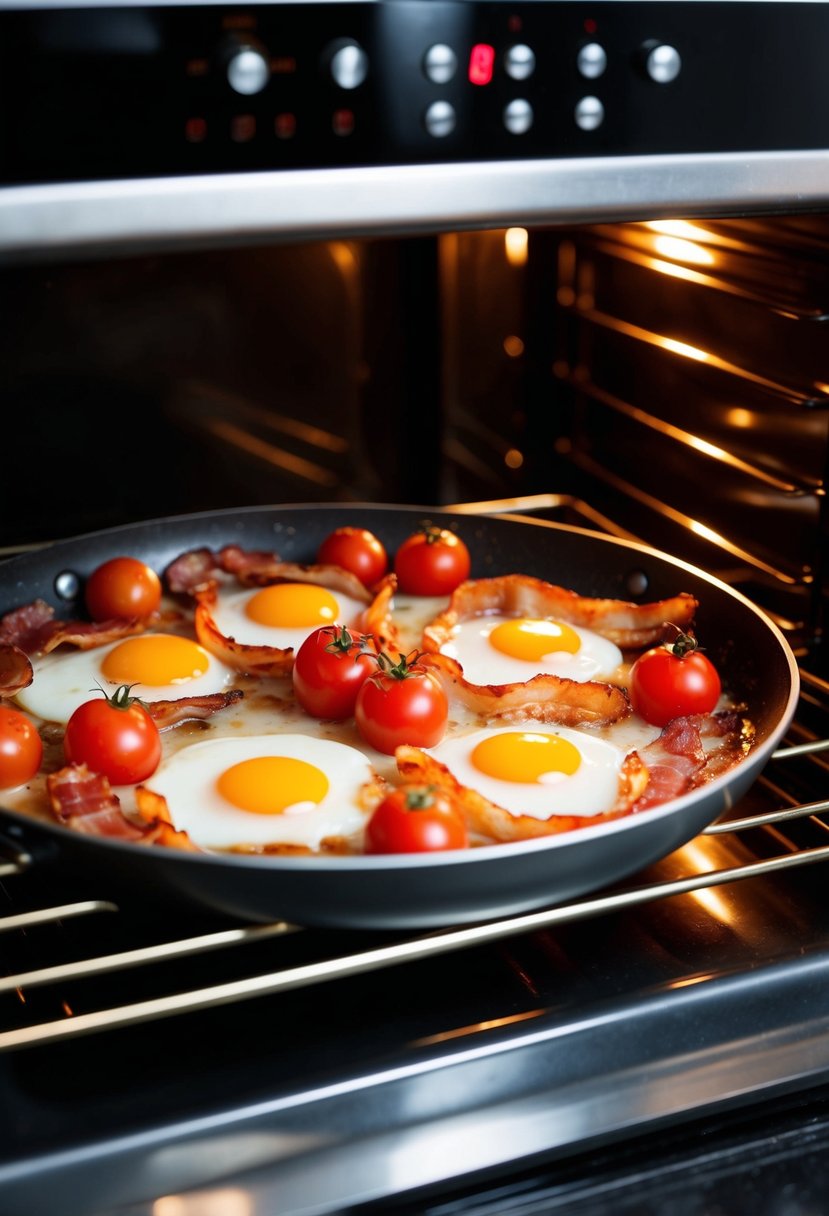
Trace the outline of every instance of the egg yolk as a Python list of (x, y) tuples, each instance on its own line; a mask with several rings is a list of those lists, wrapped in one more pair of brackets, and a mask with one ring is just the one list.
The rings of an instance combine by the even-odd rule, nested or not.
[(295, 804), (307, 802), (320, 803), (329, 789), (329, 782), (325, 774), (317, 767), (302, 760), (283, 756), (256, 757), (237, 763), (223, 772), (217, 780), (217, 788), (220, 795), (238, 809), (261, 815), (279, 814)]
[(528, 784), (545, 783), (545, 777), (549, 782), (551, 774), (574, 775), (581, 763), (581, 757), (577, 748), (568, 740), (556, 735), (516, 732), (503, 732), (486, 738), (476, 745), (471, 755), (472, 765), (486, 775), (505, 781)]
[(211, 661), (207, 651), (190, 639), (169, 634), (148, 634), (126, 639), (113, 648), (102, 661), (101, 670), (106, 680), (119, 684), (139, 683), (149, 686), (162, 686), (185, 683), (204, 675), (208, 670)]
[(339, 605), (333, 594), (325, 588), (310, 584), (284, 583), (263, 588), (250, 598), (245, 607), (246, 615), (256, 623), (272, 627), (318, 627), (335, 622), (339, 611)]
[(539, 661), (552, 652), (578, 653), (581, 644), (577, 633), (565, 623), (548, 620), (520, 618), (504, 622), (495, 627), (489, 635), (490, 644), (499, 651), (514, 658), (527, 661)]

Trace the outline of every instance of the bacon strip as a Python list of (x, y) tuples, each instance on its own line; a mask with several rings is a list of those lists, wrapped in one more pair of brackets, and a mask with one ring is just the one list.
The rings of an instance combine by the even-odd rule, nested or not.
[(136, 799), (144, 824), (135, 824), (121, 809), (119, 797), (113, 793), (108, 778), (91, 771), (85, 764), (67, 766), (48, 776), (46, 781), (52, 812), (59, 823), (82, 834), (143, 844), (156, 844), (192, 851), (200, 851), (185, 832), (178, 832), (173, 826), (165, 800), (137, 786)]
[(17, 646), (9, 642), (0, 642), (0, 698), (10, 697), (33, 682), (33, 670), (31, 662), (25, 652)]
[(613, 599), (584, 597), (574, 591), (528, 576), (513, 574), (486, 579), (469, 580), (459, 586), (452, 595), (447, 608), (426, 626), (423, 637), (423, 649), (436, 652), (449, 640), (458, 622), (487, 614), (497, 614), (535, 619), (556, 619), (592, 630), (624, 649), (640, 648), (660, 641), (665, 622), (672, 622), (683, 630), (691, 625), (699, 602), (686, 592), (648, 605)]
[(419, 748), (404, 746), (398, 748), (395, 753), (398, 770), (406, 781), (431, 785), (443, 790), (462, 808), (469, 832), (500, 843), (555, 835), (619, 818), (632, 812), (648, 781), (647, 770), (635, 751), (625, 757), (620, 771), (618, 793), (614, 805), (606, 812), (594, 816), (552, 815), (545, 820), (528, 815), (514, 814), (492, 802), (477, 791), (458, 782), (447, 767)]
[(54, 609), (43, 600), (38, 599), (30, 604), (19, 607), (0, 619), (0, 642), (16, 646), (28, 654), (47, 654), (62, 644), (73, 645), (84, 651), (143, 631), (157, 618), (114, 618), (99, 622), (54, 619)]
[[(706, 783), (732, 767), (752, 747), (753, 727), (736, 712), (727, 712), (676, 718), (666, 725), (658, 738), (640, 750), (640, 755), (649, 772), (648, 785), (634, 807), (636, 813), (662, 804)], [(704, 747), (703, 739), (718, 739), (716, 746)]]
[(244, 697), (244, 693), (238, 689), (233, 689), (223, 692), (178, 699), (147, 702), (147, 709), (161, 732), (187, 721), (206, 719), (221, 710), (235, 704)]
[(630, 715), (630, 705), (623, 691), (613, 685), (592, 681), (576, 681), (544, 673), (534, 676), (529, 681), (495, 685), (475, 685), (464, 680), (462, 667), (456, 660), (441, 654), (425, 653), (419, 661), (438, 678), (449, 700), (460, 703), (488, 720), (504, 722), (540, 721), (572, 726), (605, 726)]

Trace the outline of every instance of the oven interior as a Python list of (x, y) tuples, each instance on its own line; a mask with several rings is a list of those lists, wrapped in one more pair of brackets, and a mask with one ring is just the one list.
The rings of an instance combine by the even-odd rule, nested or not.
[(64, 1212), (66, 1216), (365, 1212), (657, 1212), (681, 1188), (692, 1213), (754, 1187), (760, 1204), (791, 1183), (792, 1168), (820, 1179), (827, 1123), (829, 919), (825, 896), (829, 759), (829, 674), (822, 638), (827, 598), (829, 216), (805, 215), (618, 223), (300, 242), (9, 264), (0, 274), (7, 458), (0, 544), (5, 554), (99, 527), (216, 507), (316, 501), (438, 504), (563, 521), (648, 543), (712, 572), (766, 609), (791, 642), (802, 668), (802, 704), (783, 746), (729, 818), (624, 886), (526, 921), (479, 926), (472, 936), (333, 933), (287, 925), (250, 926), (192, 910), (170, 919), (147, 897), (115, 905), (69, 874), (28, 867), (9, 841), (2, 870), (3, 938), (0, 1192), (7, 1215)]

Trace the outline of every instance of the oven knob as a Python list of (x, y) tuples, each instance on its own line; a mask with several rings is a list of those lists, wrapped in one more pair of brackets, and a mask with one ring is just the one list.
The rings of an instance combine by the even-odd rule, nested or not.
[(368, 73), (368, 57), (363, 49), (355, 42), (351, 40), (342, 40), (332, 46), (329, 50), (329, 69), (334, 82), (341, 88), (347, 90), (354, 90), (363, 83)]
[(454, 131), (456, 124), (456, 113), (454, 107), (443, 99), (432, 103), (427, 109), (424, 116), (424, 124), (428, 133), (434, 137), (441, 138), (446, 137)]
[(507, 49), (504, 58), (504, 69), (510, 78), (517, 81), (523, 81), (529, 78), (535, 70), (536, 62), (535, 54), (530, 47), (524, 44), (516, 44)]
[(457, 68), (457, 57), (452, 48), (445, 44), (434, 44), (426, 52), (423, 62), (423, 71), (427, 78), (434, 83), (441, 84), (447, 83), (454, 78)]
[(665, 44), (656, 44), (650, 43), (644, 49), (644, 68), (647, 75), (650, 79), (660, 84), (669, 83), (676, 79), (680, 72), (682, 64), (681, 57), (675, 47)]
[(270, 79), (270, 66), (265, 50), (251, 43), (237, 43), (232, 49), (226, 63), (227, 78), (230, 85), (237, 93), (247, 96), (257, 94), (263, 90)]
[(607, 55), (602, 45), (595, 42), (590, 42), (581, 47), (577, 56), (577, 67), (581, 76), (590, 79), (596, 79), (604, 73), (607, 65)]
[(505, 127), (510, 134), (524, 134), (530, 129), (533, 123), (534, 115), (532, 107), (526, 99), (515, 99), (508, 103), (503, 112), (503, 119)]
[(576, 123), (580, 129), (588, 131), (597, 129), (603, 123), (605, 114), (602, 102), (596, 96), (585, 96), (577, 103), (574, 114)]

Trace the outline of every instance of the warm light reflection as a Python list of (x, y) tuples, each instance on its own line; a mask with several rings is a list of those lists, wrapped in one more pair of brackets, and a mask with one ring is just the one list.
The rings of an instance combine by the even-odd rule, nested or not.
[[(690, 897), (696, 901), (707, 913), (724, 925), (731, 925), (734, 919), (734, 915), (728, 903), (716, 888), (702, 888), (689, 893)], [(694, 870), (704, 872), (711, 868), (711, 857), (705, 848), (691, 842), (683, 847), (681, 851)]]
[(357, 261), (353, 247), (349, 243), (338, 241), (329, 242), (328, 248), (333, 260), (343, 275), (348, 276), (354, 273), (357, 268)]
[(643, 226), (655, 232), (684, 239), (709, 241), (712, 234), (703, 227), (697, 224), (682, 220), (647, 221)]
[[(536, 1019), (549, 1011), (539, 1008), (520, 1013), (486, 1021), (482, 1021), (419, 1039), (414, 1041), (414, 1046), (427, 1046), (503, 1027), (528, 1020)], [(152, 1216), (159, 1216), (155, 1212)], [(169, 1216), (165, 1213), (160, 1216)]]
[(514, 358), (520, 357), (523, 353), (525, 348), (523, 340), (518, 335), (508, 335), (503, 342), (503, 347), (505, 352), (509, 357)]
[(528, 233), (526, 229), (516, 227), (507, 229), (504, 236), (505, 250), (508, 262), (514, 266), (521, 266), (526, 264), (528, 255)]
[(152, 1216), (252, 1216), (253, 1208), (253, 1201), (250, 1194), (239, 1189), (221, 1188), (215, 1190), (194, 1192), (186, 1195), (169, 1195), (161, 1197), (154, 1202), (151, 1209)]
[(753, 421), (753, 413), (747, 409), (735, 407), (727, 410), (726, 415), (726, 420), (729, 425), (738, 428), (751, 428)]
[(658, 340), (658, 344), (678, 355), (698, 361), (703, 362), (708, 362), (711, 357), (709, 353), (704, 351), (689, 344), (667, 337), (660, 336)]
[(714, 265), (715, 257), (711, 252), (695, 242), (673, 236), (659, 235), (653, 241), (655, 251), (664, 257), (682, 262), (706, 265)]
[(524, 461), (523, 453), (517, 449), (511, 447), (504, 456), (504, 462), (509, 469), (518, 469), (523, 465)]

